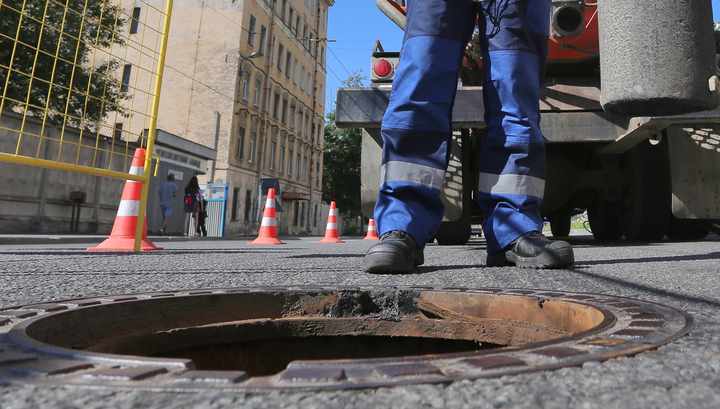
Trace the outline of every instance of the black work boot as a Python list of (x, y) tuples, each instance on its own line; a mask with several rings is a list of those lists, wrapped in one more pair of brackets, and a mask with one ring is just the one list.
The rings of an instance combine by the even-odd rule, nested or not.
[(525, 234), (513, 242), (506, 251), (495, 254), (488, 254), (486, 266), (490, 267), (513, 266), (524, 268), (535, 268), (542, 269), (563, 268), (572, 266), (574, 262), (574, 257), (573, 250), (570, 244), (564, 241), (552, 241), (548, 239), (540, 232), (534, 231)]
[(412, 273), (416, 272), (416, 267), (424, 263), (423, 249), (419, 249), (414, 239), (405, 232), (397, 230), (393, 230), (382, 235), (379, 242), (370, 248), (364, 258), (364, 268), (366, 272), (373, 273)]

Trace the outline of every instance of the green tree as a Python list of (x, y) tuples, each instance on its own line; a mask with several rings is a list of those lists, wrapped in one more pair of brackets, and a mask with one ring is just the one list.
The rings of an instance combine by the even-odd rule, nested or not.
[[(335, 126), (335, 111), (328, 113), (324, 133), (324, 149), (323, 200), (328, 201), (335, 200), (341, 212), (353, 217), (361, 215), (360, 196), (360, 173), (362, 129), (340, 129)], [(361, 87), (364, 80), (361, 74), (355, 73), (343, 82), (343, 87)]]
[[(62, 122), (65, 112), (77, 118), (85, 118), (82, 122), (68, 117), (68, 123), (77, 126), (90, 126), (101, 119), (109, 112), (123, 112), (121, 102), (126, 98), (116, 74), (120, 64), (106, 53), (98, 52), (97, 59), (93, 61), (93, 48), (110, 50), (111, 46), (125, 43), (116, 33), (124, 33), (125, 20), (116, 2), (89, 0), (25, 0), (22, 15), (23, 1), (15, 0), (0, 2), (0, 93), (5, 92), (6, 98), (3, 110), (24, 109), (29, 90), (29, 105), (26, 111), (41, 117), (46, 111), (50, 121)], [(95, 98), (85, 99), (86, 92)], [(19, 41), (14, 46), (16, 35)]]

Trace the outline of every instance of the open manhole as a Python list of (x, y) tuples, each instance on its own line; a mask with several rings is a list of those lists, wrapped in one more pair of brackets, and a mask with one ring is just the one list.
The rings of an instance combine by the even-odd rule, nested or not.
[(691, 317), (673, 308), (638, 300), (600, 295), (537, 290), (393, 288), (351, 288), (341, 289), (297, 287), (184, 291), (84, 299), (24, 306), (0, 311), (0, 381), (181, 390), (185, 389), (218, 388), (238, 390), (359, 388), (416, 383), (435, 383), (552, 369), (633, 354), (658, 347), (688, 332)]

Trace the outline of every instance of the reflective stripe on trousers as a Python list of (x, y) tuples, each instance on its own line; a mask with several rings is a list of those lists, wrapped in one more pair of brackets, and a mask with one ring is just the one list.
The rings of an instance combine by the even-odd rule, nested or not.
[[(421, 246), (433, 236), (439, 226), (443, 213), (440, 194), (448, 161), (451, 126), (451, 115), (463, 50), (473, 30), (478, 9), (471, 0), (413, 0), (408, 3), (408, 25), (388, 107), (383, 120), (381, 133), (383, 138), (382, 180), (374, 214), (380, 235), (391, 230), (407, 231)], [(542, 228), (539, 212), (544, 188), (544, 140), (539, 127), (539, 101), (540, 73), (545, 59), (551, 0), (509, 0), (501, 16), (488, 17), (482, 13), (481, 30), (484, 34), (485, 64), (484, 98), (488, 130), (480, 145), (479, 203), (486, 217), (484, 228), (489, 252), (498, 252), (524, 233)]]

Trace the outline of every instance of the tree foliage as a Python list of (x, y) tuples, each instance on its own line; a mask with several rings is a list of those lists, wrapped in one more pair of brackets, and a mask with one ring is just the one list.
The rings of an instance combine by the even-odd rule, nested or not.
[[(335, 200), (341, 212), (353, 216), (361, 215), (360, 196), (360, 181), (361, 145), (362, 136), (361, 129), (340, 129), (335, 126), (335, 111), (328, 113), (324, 134), (324, 147), (323, 200), (328, 201)], [(344, 87), (360, 87), (363, 83), (363, 78), (361, 74), (355, 73), (342, 83)]]
[(335, 112), (330, 112), (327, 116), (327, 123), (324, 130), (325, 146), (324, 150), (323, 197), (325, 201), (336, 201), (338, 206), (344, 213), (356, 216), (360, 214), (360, 191), (361, 129), (340, 129), (335, 126)]
[[(0, 1), (0, 92), (6, 92), (5, 110), (24, 109), (29, 90), (29, 104), (26, 109), (30, 113), (41, 117), (46, 111), (50, 121), (62, 121), (65, 112), (76, 118), (84, 118), (81, 125), (77, 119), (68, 118), (68, 123), (77, 126), (89, 126), (100, 120), (109, 112), (122, 112), (121, 101), (126, 98), (117, 75), (119, 62), (100, 51), (93, 60), (93, 48), (109, 50), (113, 45), (122, 45), (125, 41), (116, 33), (124, 33), (125, 20), (122, 16), (121, 9), (113, 2), (89, 0), (26, 0), (22, 15), (23, 1)], [(85, 93), (94, 96), (86, 101)]]

